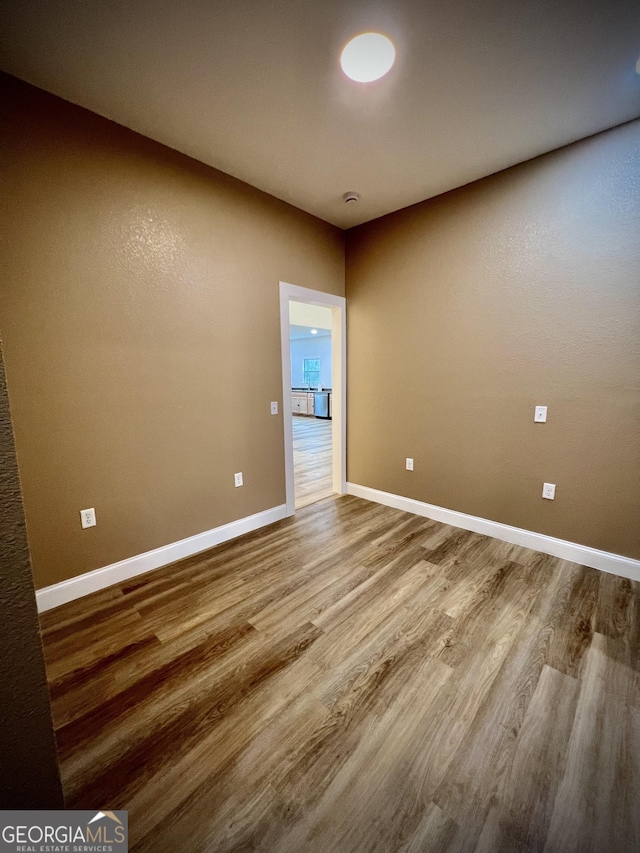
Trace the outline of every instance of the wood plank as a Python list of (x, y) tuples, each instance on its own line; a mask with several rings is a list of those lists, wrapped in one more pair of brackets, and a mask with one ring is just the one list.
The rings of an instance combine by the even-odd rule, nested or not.
[(407, 751), (424, 742), (431, 727), (430, 708), (436, 703), (452, 672), (450, 668), (440, 662), (427, 658), (405, 667), (401, 679), (395, 680), (392, 691), (395, 695), (377, 719), (373, 718), (351, 755), (336, 775), (315, 807), (307, 809), (298, 824), (276, 846), (262, 847), (277, 852), (314, 849), (319, 850), (387, 851), (395, 849), (416, 831), (426, 809), (431, 807), (426, 790), (408, 774), (405, 758)]
[(576, 680), (544, 665), (520, 732), (511, 763), (483, 829), (474, 853), (493, 853), (500, 850), (537, 851), (543, 850), (551, 818), (555, 798), (565, 766), (568, 744), (575, 713), (578, 685)]
[(568, 852), (586, 850), (640, 850), (638, 827), (640, 780), (640, 752), (638, 748), (637, 709), (615, 697), (609, 696), (604, 688), (610, 680), (608, 669), (616, 665), (607, 654), (607, 638), (596, 633), (588, 652), (569, 744), (565, 769), (555, 802), (549, 831), (544, 850), (548, 853), (559, 850)]
[(564, 623), (554, 635), (554, 639), (549, 652), (549, 665), (569, 675), (577, 676), (583, 656), (590, 646), (594, 627), (596, 603), (599, 591), (600, 575), (596, 570), (582, 566), (574, 579)]

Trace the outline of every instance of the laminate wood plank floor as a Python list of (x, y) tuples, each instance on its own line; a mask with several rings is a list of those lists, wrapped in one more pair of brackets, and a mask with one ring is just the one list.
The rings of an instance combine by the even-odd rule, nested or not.
[(640, 849), (640, 584), (349, 496), (327, 498), (272, 526), (42, 615), (42, 630), (67, 807), (129, 809), (131, 848), (135, 853), (257, 851), (268, 853), (437, 853), (539, 851), (543, 853), (637, 853)]
[(299, 509), (333, 494), (332, 471), (332, 421), (313, 417), (293, 416), (293, 442), (294, 466), (295, 508)]

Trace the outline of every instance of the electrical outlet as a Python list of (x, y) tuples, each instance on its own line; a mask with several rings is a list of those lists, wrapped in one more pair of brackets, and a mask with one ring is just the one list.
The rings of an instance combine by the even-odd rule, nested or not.
[(234, 474), (234, 478), (235, 486), (239, 487), (243, 485), (243, 476), (242, 472), (239, 472)]
[(545, 423), (547, 419), (547, 406), (535, 406), (534, 421), (538, 423)]
[(271, 409), (270, 408), (271, 414), (272, 415), (277, 415), (278, 413), (278, 402), (276, 401), (272, 401), (270, 405)]
[(556, 484), (544, 483), (543, 486), (542, 496), (544, 499), (553, 500), (555, 499)]
[(414, 469), (414, 462), (413, 458), (406, 458), (406, 470), (411, 471), (415, 470)]
[(81, 525), (83, 529), (89, 528), (97, 525), (95, 509), (90, 507), (89, 509), (80, 510), (81, 521)]

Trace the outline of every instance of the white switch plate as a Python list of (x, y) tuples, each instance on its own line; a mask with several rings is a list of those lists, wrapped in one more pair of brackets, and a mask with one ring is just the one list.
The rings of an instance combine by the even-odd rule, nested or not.
[(96, 516), (94, 507), (89, 509), (80, 510), (81, 522), (82, 528), (84, 529), (96, 526)]
[(544, 483), (543, 486), (542, 497), (545, 499), (554, 500), (555, 496), (556, 484)]
[(542, 423), (546, 422), (547, 418), (547, 406), (535, 406), (534, 420), (535, 422)]
[(270, 405), (271, 407), (271, 415), (277, 415), (278, 413), (278, 402), (276, 401), (272, 401)]
[(414, 469), (414, 462), (413, 458), (406, 458), (406, 470), (411, 471), (415, 470)]
[(238, 487), (243, 485), (243, 476), (242, 472), (239, 472), (234, 474), (234, 478), (235, 486)]

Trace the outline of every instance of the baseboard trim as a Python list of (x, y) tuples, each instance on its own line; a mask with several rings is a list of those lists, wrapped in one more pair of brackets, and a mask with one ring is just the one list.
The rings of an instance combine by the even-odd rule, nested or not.
[(456, 511), (364, 486), (347, 482), (348, 494), (405, 511), (464, 529), (483, 534), (505, 541), (636, 581), (640, 581), (640, 561), (575, 543)]
[(41, 589), (36, 592), (38, 611), (43, 612), (112, 585), (167, 565), (278, 521), (287, 516), (287, 507), (283, 504), (167, 545), (132, 557)]

